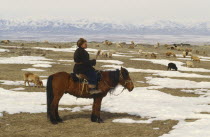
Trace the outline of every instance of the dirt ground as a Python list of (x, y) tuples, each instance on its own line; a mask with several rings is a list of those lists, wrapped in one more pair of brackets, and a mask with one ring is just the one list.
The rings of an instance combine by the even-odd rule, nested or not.
[[(29, 113), (9, 114), (5, 112), (3, 117), (0, 117), (0, 137), (16, 137), (59, 136), (70, 136), (79, 137), (102, 136), (125, 137), (130, 136), (135, 137), (139, 136), (146, 137), (156, 137), (167, 133), (173, 129), (171, 128), (179, 122), (173, 120), (159, 121), (154, 121), (150, 124), (129, 124), (113, 123), (112, 120), (118, 118), (130, 118), (140, 120), (142, 118), (125, 114), (102, 112), (102, 117), (105, 121), (105, 123), (99, 124), (90, 122), (90, 111), (74, 112), (65, 110), (59, 112), (64, 121), (64, 123), (53, 125), (49, 123), (46, 117), (46, 113), (30, 114)], [(48, 76), (54, 73), (62, 71), (71, 72), (73, 68), (73, 63), (63, 62), (59, 62), (58, 60), (73, 60), (73, 53), (52, 51), (36, 49), (32, 47), (38, 47), (69, 48), (75, 44), (74, 42), (64, 43), (52, 43), (32, 42), (13, 42), (7, 45), (0, 45), (2, 49), (9, 49), (11, 52), (4, 53), (0, 53), (0, 57), (12, 57), (25, 55), (32, 56), (42, 56), (51, 59), (56, 62), (61, 64), (52, 64), (52, 67), (48, 68), (39, 68), (47, 71), (39, 72), (33, 72), (39, 75)], [(121, 48), (116, 48), (114, 45), (110, 46), (106, 46), (101, 43), (91, 42), (89, 44), (89, 48), (112, 50), (125, 53), (129, 56), (139, 57), (139, 55), (127, 51), (137, 52), (140, 49), (146, 52), (153, 52), (158, 53), (157, 58), (173, 60), (186, 62), (173, 57), (166, 57), (164, 52), (171, 51), (162, 46), (158, 49), (154, 49), (153, 45), (138, 44), (138, 46), (133, 49), (128, 49), (127, 47)], [(21, 71), (21, 69), (33, 67), (29, 64), (1, 64), (0, 71), (0, 80), (8, 80), (17, 81), (23, 80), (24, 71)], [(114, 57), (111, 59), (122, 61), (124, 62), (123, 66), (128, 67), (145, 69), (166, 70), (166, 66), (155, 64), (145, 61), (133, 61), (128, 57)], [(146, 82), (145, 77), (151, 76), (158, 77), (148, 73), (130, 73), (131, 77), (136, 87), (145, 87), (149, 86)], [(164, 88), (159, 91), (175, 96), (186, 97), (198, 97), (198, 94), (181, 92), (180, 89), (172, 89)], [(194, 50), (206, 51), (206, 54), (201, 56), (206, 56), (210, 55), (210, 46), (193, 46)], [(45, 92), (45, 88), (25, 87), (24, 92)], [(200, 63), (195, 63), (196, 67), (210, 69), (210, 62), (202, 62)], [(180, 79), (184, 79), (196, 81), (209, 81), (209, 79), (201, 78), (178, 78)], [(7, 89), (17, 88), (21, 86), (8, 85), (4, 85), (0, 83), (0, 87)], [(96, 69), (108, 69), (106, 68), (101, 68), (101, 65), (105, 65), (107, 63), (97, 63)], [(182, 51), (172, 50), (177, 54), (182, 54)], [(205, 73), (192, 72), (197, 74), (203, 74), (208, 75)], [(11, 46), (17, 46), (20, 48), (9, 47)], [(91, 54), (91, 59), (96, 56)], [(98, 43), (101, 47), (95, 47)], [(100, 57), (99, 59), (108, 59)], [(140, 83), (135, 81), (143, 81)], [(187, 73), (193, 73), (191, 72), (184, 72)], [(24, 43), (24, 46), (20, 45)], [(190, 122), (193, 120), (187, 120)]]
[(46, 118), (46, 113), (35, 114), (23, 113), (10, 115), (6, 113), (0, 120), (0, 136), (3, 137), (12, 137), (10, 136), (17, 137), (41, 137), (46, 136), (53, 137), (60, 136), (64, 137), (68, 136), (79, 137), (90, 137), (100, 136), (104, 137), (108, 136), (113, 137), (129, 136), (136, 137), (142, 136), (143, 137), (156, 137), (169, 132), (173, 126), (177, 124), (177, 121), (170, 120), (162, 121), (154, 121), (150, 124), (133, 124), (117, 123), (113, 123), (112, 120), (118, 118), (132, 118), (138, 120), (142, 119), (139, 117), (131, 116), (127, 114), (111, 113), (102, 112), (102, 116), (106, 123), (94, 123), (90, 121), (90, 113), (92, 113), (88, 111), (80, 112), (72, 112), (65, 110), (67, 111), (61, 111), (60, 114), (64, 121), (65, 122), (57, 125), (52, 125)]

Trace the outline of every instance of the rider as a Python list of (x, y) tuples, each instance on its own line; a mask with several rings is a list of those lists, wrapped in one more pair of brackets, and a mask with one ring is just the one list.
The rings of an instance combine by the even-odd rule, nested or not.
[(87, 40), (83, 39), (85, 38), (80, 38), (77, 42), (77, 44), (78, 48), (76, 50), (74, 54), (74, 60), (75, 64), (74, 67), (73, 72), (77, 74), (84, 74), (88, 79), (88, 85), (90, 89), (90, 94), (96, 94), (101, 92), (96, 89), (97, 81), (97, 75), (93, 66), (97, 65), (96, 64), (96, 60), (94, 59), (90, 60), (89, 58), (89, 54), (88, 53), (85, 49), (87, 48)]

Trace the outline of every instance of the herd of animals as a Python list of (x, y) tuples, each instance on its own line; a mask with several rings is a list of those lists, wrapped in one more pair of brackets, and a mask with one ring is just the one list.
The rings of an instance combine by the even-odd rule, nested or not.
[[(193, 62), (199, 62), (201, 61), (199, 57), (193, 54), (193, 52), (196, 54), (201, 54), (206, 55), (206, 51), (193, 50), (192, 48), (187, 48), (185, 47), (190, 47), (190, 44), (176, 44), (170, 45), (164, 44), (166, 45), (162, 45), (168, 50), (170, 50), (171, 51), (167, 51), (165, 54), (166, 57), (175, 57), (176, 59), (177, 55), (172, 51), (174, 50), (181, 51), (182, 53), (183, 58), (185, 58), (188, 56), (192, 57), (191, 58), (191, 61), (186, 61), (186, 66), (191, 68), (195, 66)], [(36, 87), (43, 87), (43, 84), (39, 76), (30, 72), (26, 72), (24, 75), (24, 83), (26, 87), (26, 82), (30, 87), (30, 82), (35, 84), (33, 85)], [(117, 48), (121, 48), (125, 46), (126, 45), (129, 49), (133, 49), (138, 45), (133, 42), (135, 41), (131, 41), (131, 44), (126, 44), (125, 42), (117, 43), (113, 43), (110, 41), (106, 40), (101, 44), (105, 45), (110, 46), (115, 44)], [(100, 56), (104, 58), (112, 58), (113, 54), (117, 54), (115, 50), (98, 50), (97, 53)], [(147, 52), (143, 52), (143, 50), (141, 48), (138, 52), (139, 56), (143, 56), (146, 58), (150, 58), (155, 59), (157, 58), (157, 54), (155, 53)], [(178, 69), (175, 63), (169, 63), (167, 69), (168, 70), (173, 70), (177, 71)], [(10, 40), (2, 40), (0, 43), (5, 44), (7, 44), (11, 42)], [(160, 43), (156, 43), (158, 44), (154, 45), (154, 49), (158, 49), (161, 46)], [(99, 43), (98, 45), (97, 43), (96, 47), (100, 47)], [(44, 43), (49, 43), (48, 41), (44, 41)], [(58, 47), (53, 47), (56, 48)], [(59, 48), (61, 48), (60, 46)]]
[[(164, 46), (167, 50), (171, 50), (165, 53), (166, 57), (175, 57), (176, 59), (177, 55), (173, 52), (173, 50), (182, 51), (182, 54), (183, 58), (187, 58), (185, 57), (189, 56), (191, 57), (191, 61), (186, 61), (186, 66), (191, 68), (195, 67), (194, 63), (192, 62), (199, 62), (201, 61), (200, 58), (192, 53), (193, 52), (193, 49), (191, 48), (183, 48), (186, 47), (190, 47), (190, 44), (184, 44), (180, 43), (182, 44), (177, 44), (169, 45), (165, 44)], [(155, 59), (157, 58), (157, 54), (156, 53), (146, 52), (142, 52), (144, 51), (140, 49), (138, 52), (138, 53), (141, 57), (142, 54), (145, 58), (149, 58)], [(97, 53), (101, 53), (99, 55), (102, 57), (112, 58), (112, 55), (116, 53), (114, 50), (106, 51), (99, 50)], [(168, 66), (168, 70), (175, 70), (177, 71), (178, 69), (175, 63), (169, 63)], [(131, 49), (135, 48), (138, 45), (131, 41), (131, 44), (129, 44), (128, 48)], [(116, 47), (118, 48), (122, 48), (122, 47), (127, 44), (124, 42), (120, 43), (116, 43)], [(201, 54), (206, 55), (206, 51), (204, 51), (194, 50), (195, 52), (195, 54)], [(111, 41), (106, 40), (106, 41), (103, 42), (103, 44), (109, 46), (113, 44)], [(160, 43), (156, 43), (158, 44), (154, 45), (154, 48), (157, 49), (161, 46)], [(99, 47), (99, 45), (96, 45), (96, 47)]]

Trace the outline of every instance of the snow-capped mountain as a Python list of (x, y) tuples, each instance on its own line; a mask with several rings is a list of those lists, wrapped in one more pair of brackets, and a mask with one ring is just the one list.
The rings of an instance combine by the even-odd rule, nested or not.
[(0, 19), (0, 34), (17, 33), (29, 33), (52, 34), (106, 34), (154, 34), (163, 35), (167, 34), (174, 35), (181, 35), (179, 34), (188, 35), (210, 35), (210, 22), (203, 22), (191, 24), (184, 24), (171, 21), (160, 21), (147, 24), (148, 23), (142, 24), (129, 24), (117, 23), (102, 21), (91, 21), (83, 19), (70, 21), (58, 20), (10, 20)]

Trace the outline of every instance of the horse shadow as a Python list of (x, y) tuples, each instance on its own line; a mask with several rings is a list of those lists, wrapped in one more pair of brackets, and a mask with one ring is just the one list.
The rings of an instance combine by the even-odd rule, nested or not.
[[(126, 113), (117, 113), (103, 112), (102, 110), (101, 114), (101, 118), (105, 121), (111, 119), (126, 118), (141, 119), (141, 117), (139, 116), (130, 115)], [(91, 112), (89, 111), (83, 111), (81, 112), (76, 112), (78, 113), (72, 112), (71, 113), (71, 114), (66, 115), (62, 116), (62, 119), (65, 121), (76, 119), (82, 119), (80, 118), (89, 119), (91, 115)]]

